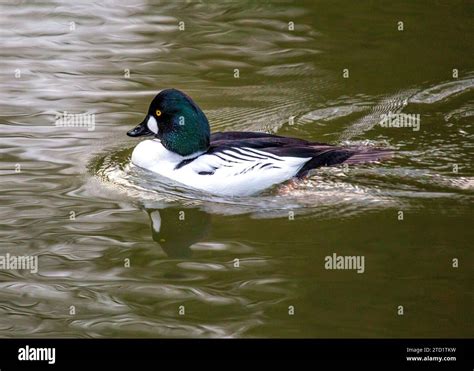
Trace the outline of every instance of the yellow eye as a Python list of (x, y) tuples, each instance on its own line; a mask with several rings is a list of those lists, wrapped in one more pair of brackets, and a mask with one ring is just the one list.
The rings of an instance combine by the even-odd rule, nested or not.
[(161, 116), (161, 112), (162, 113), (160, 110), (156, 110), (155, 114), (156, 112), (156, 116)]

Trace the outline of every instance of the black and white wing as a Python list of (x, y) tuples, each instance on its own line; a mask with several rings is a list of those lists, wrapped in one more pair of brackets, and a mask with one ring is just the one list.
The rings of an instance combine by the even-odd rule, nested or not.
[[(302, 160), (295, 162), (303, 164), (294, 176), (305, 176), (309, 170), (323, 166), (330, 166), (345, 163), (358, 163), (375, 161), (392, 156), (392, 151), (361, 146), (352, 146), (342, 147), (316, 142), (312, 142), (301, 139), (284, 137), (265, 133), (241, 132), (220, 132), (211, 135), (211, 147), (207, 153), (222, 156), (227, 150), (227, 159), (230, 155), (248, 159), (257, 156), (267, 159), (271, 164), (273, 161), (281, 161), (282, 166), (287, 160), (292, 166), (297, 158)], [(279, 166), (277, 162), (275, 166)]]
[(216, 194), (241, 195), (253, 194), (290, 179), (296, 176), (300, 177), (305, 176), (310, 169), (322, 166), (328, 166), (351, 161), (357, 162), (378, 159), (384, 152), (374, 150), (338, 147), (320, 143), (309, 142), (301, 139), (289, 138), (261, 133), (235, 132), (215, 133), (211, 138), (211, 145), (207, 152), (193, 159), (185, 160), (177, 167), (183, 177), (187, 178), (188, 183), (201, 189), (208, 190)]

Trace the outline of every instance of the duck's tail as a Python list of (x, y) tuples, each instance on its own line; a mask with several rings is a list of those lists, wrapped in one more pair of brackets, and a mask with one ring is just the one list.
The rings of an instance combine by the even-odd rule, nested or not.
[(394, 153), (392, 150), (376, 148), (361, 147), (357, 147), (354, 151), (355, 151), (353, 155), (342, 163), (352, 164), (372, 162), (386, 160), (393, 157)]
[(296, 177), (305, 177), (310, 170), (324, 166), (332, 166), (340, 164), (353, 164), (373, 162), (385, 160), (393, 157), (394, 153), (392, 150), (359, 146), (350, 146), (346, 147), (328, 146), (323, 150), (319, 146), (315, 146), (315, 154), (312, 159), (307, 162), (298, 172)]

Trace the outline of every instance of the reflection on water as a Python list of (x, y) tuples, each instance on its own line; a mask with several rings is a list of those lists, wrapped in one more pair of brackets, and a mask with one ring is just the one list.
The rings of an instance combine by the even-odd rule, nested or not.
[(210, 225), (210, 215), (196, 209), (191, 209), (187, 212), (174, 208), (168, 208), (163, 210), (155, 209), (146, 209), (151, 221), (152, 238), (158, 244), (169, 257), (180, 258), (186, 258), (191, 257), (192, 253), (190, 248), (193, 244), (204, 240), (208, 232)]
[[(468, 19), (469, 5), (461, 3), (448, 5), (403, 1), (384, 5), (343, 2), (226, 2), (222, 3), (170, 2), (155, 4), (139, 1), (78, 4), (62, 1), (1, 5), (0, 94), (0, 169), (2, 176), (0, 196), (0, 254), (35, 255), (40, 259), (37, 275), (23, 270), (0, 270), (0, 336), (113, 337), (409, 337), (472, 336), (471, 248), (474, 175), (472, 170), (474, 99), (474, 70), (471, 59), (473, 30)], [(213, 130), (252, 130), (272, 132), (317, 141), (387, 147), (396, 150), (396, 157), (380, 164), (320, 169), (304, 181), (290, 182), (253, 197), (223, 198), (191, 191), (130, 164), (130, 155), (137, 141), (126, 137), (125, 132), (142, 117), (157, 90), (175, 86), (191, 95), (207, 114)], [(324, 270), (324, 257), (336, 253), (340, 255), (364, 255), (366, 264), (365, 274)], [(380, 127), (380, 116), (389, 112), (421, 115), (420, 130)], [(95, 129), (55, 127), (56, 112), (95, 114)], [(405, 317), (395, 315), (399, 304), (405, 306)], [(397, 21), (404, 21), (404, 32), (397, 31)], [(459, 268), (452, 268), (453, 257), (459, 259)]]

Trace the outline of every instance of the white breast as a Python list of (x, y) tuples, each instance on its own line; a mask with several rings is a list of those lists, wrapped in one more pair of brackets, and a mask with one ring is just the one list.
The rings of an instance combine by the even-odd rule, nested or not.
[(165, 173), (172, 172), (178, 163), (179, 163), (185, 158), (177, 154), (167, 150), (157, 138), (152, 140), (146, 140), (139, 143), (135, 148), (132, 154), (132, 163), (138, 166), (160, 174)]
[[(148, 140), (140, 143), (134, 150), (132, 156), (132, 162), (136, 165), (169, 178), (193, 188), (199, 189), (216, 195), (239, 196), (255, 194), (273, 185), (287, 180), (293, 177), (310, 158), (286, 157), (279, 157), (265, 152), (265, 151), (247, 148), (231, 148), (215, 154), (195, 154), (187, 157), (183, 157), (167, 150), (158, 140)], [(176, 169), (177, 165), (187, 158), (192, 158), (199, 156), (188, 164)]]

